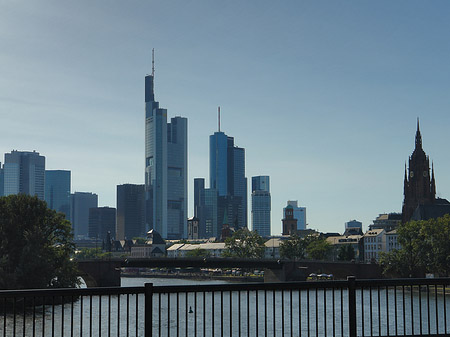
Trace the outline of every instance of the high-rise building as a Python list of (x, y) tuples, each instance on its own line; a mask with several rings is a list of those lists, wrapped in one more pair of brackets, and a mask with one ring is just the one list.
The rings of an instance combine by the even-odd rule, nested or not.
[(269, 176), (256, 176), (252, 178), (252, 230), (257, 231), (259, 235), (264, 236), (262, 237), (270, 236), (271, 232), (271, 200), (270, 189)]
[(234, 138), (228, 136), (219, 130), (210, 136), (210, 188), (217, 191), (218, 204), (217, 209), (217, 225), (219, 228), (213, 230), (214, 233), (221, 233), (221, 227), (226, 212), (228, 225), (236, 230), (240, 228), (247, 227), (247, 179), (245, 176), (245, 149), (234, 146)]
[[(292, 206), (293, 212), (293, 217), (298, 220), (297, 221), (297, 230), (306, 230), (306, 208), (304, 207), (299, 207), (298, 205), (298, 201), (289, 200), (287, 203), (288, 205)], [(283, 217), (286, 218), (286, 211), (287, 207), (283, 209)]]
[(145, 185), (124, 184), (117, 186), (117, 207), (116, 230), (116, 238), (119, 240), (131, 239), (135, 237), (145, 237), (146, 233), (145, 218)]
[(89, 238), (89, 209), (98, 207), (98, 195), (90, 192), (76, 192), (70, 195), (70, 217), (74, 234), (76, 240)]
[(89, 237), (101, 240), (106, 241), (109, 233), (109, 238), (116, 238), (116, 209), (109, 207), (96, 207), (89, 209)]
[(204, 194), (205, 206), (204, 210), (205, 222), (205, 232), (206, 232), (205, 236), (208, 238), (216, 237), (217, 239), (220, 235), (221, 231), (221, 226), (219, 226), (218, 215), (218, 193), (216, 189), (210, 188), (204, 190)]
[(1, 161), (0, 163), (0, 196), (3, 196), (4, 194), (4, 172), (3, 168), (1, 164)]
[(176, 239), (187, 237), (187, 119), (182, 117), (171, 118), (171, 123), (167, 123), (167, 110), (159, 107), (159, 102), (155, 101), (154, 92), (154, 74), (145, 76), (145, 182), (146, 204), (146, 221), (149, 228), (153, 228), (165, 238)]
[(200, 238), (204, 238), (208, 236), (206, 236), (206, 229), (205, 206), (205, 178), (195, 178), (194, 181), (194, 218), (196, 218), (198, 222), (198, 234)]
[(45, 170), (45, 200), (48, 207), (52, 209), (65, 214), (66, 215), (66, 219), (70, 219), (70, 203), (71, 181), (71, 171), (65, 170)]
[(44, 200), (45, 190), (45, 157), (40, 155), (37, 151), (30, 152), (16, 151), (14, 150), (10, 153), (5, 153), (4, 174), (4, 195), (19, 194), (19, 193), (31, 195), (36, 195), (39, 199)]

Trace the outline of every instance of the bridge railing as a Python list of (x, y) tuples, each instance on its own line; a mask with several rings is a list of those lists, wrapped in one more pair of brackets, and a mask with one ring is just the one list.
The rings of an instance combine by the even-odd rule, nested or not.
[(440, 279), (356, 280), (350, 277), (347, 281), (327, 281), (247, 284), (223, 284), (192, 286), (155, 286), (147, 283), (145, 287), (7, 291), (0, 291), (0, 336), (309, 336), (390, 336), (443, 335), (450, 334), (450, 324), (448, 314), (450, 279)]

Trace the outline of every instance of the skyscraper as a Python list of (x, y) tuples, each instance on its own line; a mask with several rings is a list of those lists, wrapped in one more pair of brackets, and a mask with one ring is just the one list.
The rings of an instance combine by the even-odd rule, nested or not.
[(0, 163), (0, 196), (3, 196), (4, 194), (4, 172), (3, 168), (1, 164), (1, 161)]
[(31, 195), (36, 195), (39, 199), (44, 200), (45, 190), (45, 157), (35, 151), (31, 152), (14, 151), (5, 154), (4, 175), (4, 196), (21, 193)]
[(210, 189), (215, 190), (217, 194), (217, 224), (218, 228), (212, 230), (215, 233), (220, 233), (224, 218), (227, 218), (228, 225), (236, 229), (247, 227), (247, 179), (245, 176), (245, 149), (234, 146), (234, 137), (228, 137), (225, 133), (221, 132), (219, 127), (219, 131), (210, 136)]
[(252, 230), (256, 231), (262, 236), (270, 236), (271, 232), (271, 202), (270, 187), (269, 176), (256, 176), (252, 178)]
[(200, 238), (206, 238), (206, 228), (205, 205), (205, 178), (194, 178), (194, 217), (198, 219), (199, 234), (198, 232)]
[(45, 200), (48, 207), (58, 212), (62, 212), (66, 215), (66, 219), (70, 219), (70, 203), (71, 181), (71, 171), (65, 170), (45, 170)]
[(70, 217), (74, 234), (75, 239), (84, 239), (88, 238), (89, 234), (89, 209), (98, 207), (98, 195), (90, 192), (76, 192), (70, 195)]
[(154, 92), (154, 71), (145, 77), (145, 177), (146, 221), (149, 228), (153, 228), (165, 238), (174, 239), (187, 237), (187, 119), (182, 117), (171, 118), (171, 123), (167, 123), (167, 110), (159, 107), (159, 102), (155, 101)]
[(98, 207), (94, 208), (89, 208), (89, 237), (106, 241), (108, 236), (108, 231), (110, 238), (116, 238), (116, 209), (109, 207)]
[(134, 237), (145, 237), (146, 233), (145, 218), (145, 185), (125, 184), (117, 186), (117, 201), (116, 236), (118, 240), (131, 239)]

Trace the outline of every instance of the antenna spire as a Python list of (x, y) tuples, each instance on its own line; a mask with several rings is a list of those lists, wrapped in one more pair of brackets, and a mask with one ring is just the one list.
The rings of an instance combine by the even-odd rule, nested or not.
[(220, 105), (218, 108), (218, 132), (220, 132)]
[(152, 48), (152, 76), (154, 77), (155, 70), (154, 61), (154, 48)]

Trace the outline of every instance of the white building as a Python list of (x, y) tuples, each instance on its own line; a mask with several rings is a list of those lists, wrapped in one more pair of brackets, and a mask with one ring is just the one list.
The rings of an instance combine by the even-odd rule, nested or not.
[(386, 251), (386, 231), (383, 229), (374, 229), (367, 231), (364, 235), (364, 249), (365, 261), (368, 263), (372, 261), (379, 261), (379, 254)]
[(209, 252), (210, 257), (221, 257), (223, 252), (225, 249), (225, 243), (202, 243), (200, 244), (175, 244), (168, 248), (167, 249), (167, 256), (172, 258), (181, 257), (186, 257), (187, 252), (197, 249), (201, 249)]

